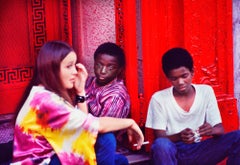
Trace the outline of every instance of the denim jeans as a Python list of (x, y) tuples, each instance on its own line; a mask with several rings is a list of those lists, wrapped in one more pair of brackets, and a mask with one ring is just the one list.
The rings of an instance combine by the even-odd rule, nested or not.
[(51, 158), (51, 160), (49, 164), (50, 165), (61, 165), (61, 163), (57, 155), (55, 153)]
[(127, 159), (124, 155), (116, 154), (116, 139), (114, 134), (112, 133), (106, 133), (102, 134), (99, 134), (97, 138), (97, 140), (95, 146), (96, 157), (97, 161), (97, 165), (127, 165), (129, 164)]
[(240, 131), (235, 131), (216, 137), (210, 138), (201, 142), (197, 143), (187, 144), (183, 142), (179, 142), (173, 143), (169, 139), (165, 138), (159, 138), (154, 141), (151, 150), (151, 155), (153, 160), (153, 164), (158, 165), (215, 165), (227, 157), (228, 157), (227, 161), (227, 165), (240, 165)]

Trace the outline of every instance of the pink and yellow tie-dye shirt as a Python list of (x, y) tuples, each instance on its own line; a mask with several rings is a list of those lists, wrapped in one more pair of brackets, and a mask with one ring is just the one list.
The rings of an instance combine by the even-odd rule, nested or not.
[(16, 122), (14, 133), (14, 141), (13, 164), (48, 164), (52, 155), (56, 153), (62, 164), (72, 165), (76, 164), (80, 165), (85, 164), (89, 165), (96, 164), (96, 159), (94, 150), (94, 146), (98, 132), (99, 124), (99, 120), (90, 114), (86, 114), (70, 105), (70, 104), (57, 95), (45, 89), (44, 87), (34, 86), (31, 91), (29, 96), (19, 113)]

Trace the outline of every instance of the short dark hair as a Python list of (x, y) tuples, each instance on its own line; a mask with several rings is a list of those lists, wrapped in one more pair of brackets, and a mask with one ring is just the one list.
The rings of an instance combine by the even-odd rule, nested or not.
[(106, 54), (116, 57), (118, 61), (120, 67), (125, 68), (126, 63), (125, 58), (124, 50), (119, 46), (114, 43), (108, 42), (104, 42), (106, 43), (101, 44), (96, 50), (94, 53), (94, 59), (95, 61), (98, 56), (98, 55), (102, 54)]
[(192, 73), (193, 69), (193, 59), (191, 55), (186, 49), (178, 47), (174, 48), (173, 48), (164, 53), (162, 59), (162, 67), (164, 74), (168, 77), (169, 72), (174, 69), (176, 69), (183, 66), (184, 67), (188, 68)]

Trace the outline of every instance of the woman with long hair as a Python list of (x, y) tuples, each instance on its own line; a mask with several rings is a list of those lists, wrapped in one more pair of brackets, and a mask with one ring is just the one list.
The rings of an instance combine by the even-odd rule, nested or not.
[(77, 62), (77, 56), (73, 49), (67, 43), (60, 41), (49, 41), (42, 46), (37, 59), (36, 70), (36, 82), (32, 87), (27, 98), (21, 108), (17, 116), (15, 125), (14, 134), (13, 164), (88, 164), (96, 164), (96, 158), (94, 150), (94, 146), (98, 133), (103, 133), (127, 129), (129, 141), (138, 144), (137, 149), (140, 149), (144, 138), (140, 129), (133, 119), (121, 119), (109, 117), (95, 117), (88, 112), (86, 101), (85, 88), (85, 84), (88, 74), (84, 66)]

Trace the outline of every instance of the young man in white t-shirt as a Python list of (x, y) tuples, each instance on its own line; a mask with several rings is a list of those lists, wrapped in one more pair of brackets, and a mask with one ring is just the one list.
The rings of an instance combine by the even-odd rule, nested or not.
[[(213, 89), (208, 85), (192, 84), (193, 72), (193, 60), (189, 52), (182, 48), (172, 48), (165, 53), (162, 58), (162, 67), (165, 75), (172, 85), (172, 87), (154, 93), (150, 101), (147, 116), (146, 127), (153, 129), (155, 138), (151, 148), (151, 152), (153, 164), (160, 165), (214, 165), (228, 157), (227, 165), (240, 165), (240, 131), (235, 131), (230, 133), (224, 134), (221, 118), (216, 99)], [(201, 140), (202, 138), (208, 136), (207, 140)]]

